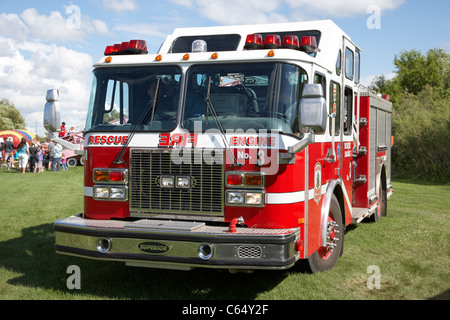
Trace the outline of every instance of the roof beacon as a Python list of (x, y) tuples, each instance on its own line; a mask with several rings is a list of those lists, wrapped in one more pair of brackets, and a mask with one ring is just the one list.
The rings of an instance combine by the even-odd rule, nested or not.
[(203, 40), (196, 40), (192, 42), (192, 52), (207, 52), (207, 43)]

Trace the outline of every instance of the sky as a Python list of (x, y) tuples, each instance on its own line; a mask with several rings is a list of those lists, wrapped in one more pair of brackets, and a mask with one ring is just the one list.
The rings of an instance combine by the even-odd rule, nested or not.
[(209, 0), (125, 0), (33, 1), (29, 0), (11, 1), (0, 0), (0, 99), (6, 98), (15, 105), (25, 119), (28, 131), (44, 136), (43, 117), (45, 94), (48, 89), (59, 89), (60, 95), (61, 121), (65, 121), (67, 127), (84, 128), (92, 78), (92, 65), (101, 58), (106, 46), (132, 39), (145, 39), (150, 53), (157, 52), (166, 35), (170, 34), (175, 28), (304, 21), (330, 19), (343, 29), (362, 50), (361, 59), (361, 79), (367, 86), (375, 76), (384, 74), (388, 78), (395, 75), (394, 57), (403, 51), (418, 50), (425, 54), (429, 49), (442, 48), (450, 52), (450, 0), (229, 0), (225, 1)]

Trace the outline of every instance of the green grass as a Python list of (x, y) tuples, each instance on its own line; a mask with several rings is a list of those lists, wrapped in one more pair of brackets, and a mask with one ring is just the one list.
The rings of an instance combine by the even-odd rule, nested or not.
[[(231, 274), (215, 270), (197, 269), (189, 272), (128, 267), (121, 263), (90, 260), (55, 254), (54, 249), (53, 221), (83, 211), (83, 167), (78, 167), (68, 171), (20, 174), (0, 167), (0, 191), (2, 202), (0, 206), (0, 300), (45, 299), (55, 300), (76, 299), (151, 299), (155, 300), (182, 299), (192, 300), (201, 299), (265, 300), (354, 299), (373, 300), (396, 299), (402, 300), (419, 299), (449, 299), (450, 275), (450, 233), (449, 226), (450, 186), (422, 184), (410, 180), (394, 181), (393, 185), (395, 192), (388, 204), (388, 216), (377, 223), (364, 223), (347, 228), (344, 253), (336, 267), (327, 272), (312, 275), (302, 273), (296, 268), (285, 271), (256, 271), (251, 274)], [(69, 290), (66, 285), (67, 269), (72, 264), (81, 268), (81, 290)], [(381, 280), (381, 289), (367, 289), (366, 282), (369, 276), (366, 269), (373, 264), (380, 268)]]

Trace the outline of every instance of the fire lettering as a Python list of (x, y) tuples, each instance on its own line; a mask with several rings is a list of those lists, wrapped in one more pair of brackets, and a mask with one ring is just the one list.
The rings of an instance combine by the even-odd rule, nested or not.
[(160, 136), (158, 147), (172, 147), (176, 146), (180, 147), (181, 146), (183, 147), (187, 145), (187, 143), (191, 143), (193, 147), (197, 147), (197, 134), (177, 133), (172, 134), (168, 133), (161, 133)]

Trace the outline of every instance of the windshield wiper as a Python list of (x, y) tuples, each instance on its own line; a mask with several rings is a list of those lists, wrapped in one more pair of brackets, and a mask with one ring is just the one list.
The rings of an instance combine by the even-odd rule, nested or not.
[(118, 164), (122, 164), (124, 163), (123, 158), (125, 152), (130, 142), (134, 136), (137, 130), (137, 128), (143, 124), (148, 116), (149, 111), (151, 110), (152, 111), (151, 115), (151, 119), (150, 126), (152, 126), (152, 124), (159, 94), (159, 87), (161, 79), (159, 78), (158, 77), (155, 92), (155, 96), (153, 100), (153, 101), (150, 99), (143, 114), (142, 113), (141, 117), (136, 124), (134, 124), (128, 137), (127, 141), (122, 147), (119, 153), (113, 162), (113, 163)]
[(209, 76), (207, 92), (206, 99), (205, 98), (206, 104), (206, 126), (208, 126), (208, 114), (211, 109), (211, 113), (215, 121), (216, 125), (219, 130), (220, 134), (221, 132), (221, 137), (227, 151), (227, 152), (232, 160), (234, 166), (241, 165), (237, 161), (234, 155), (227, 142), (226, 138), (225, 131), (221, 123), (213, 105), (213, 104), (210, 99), (211, 77), (212, 76)]

